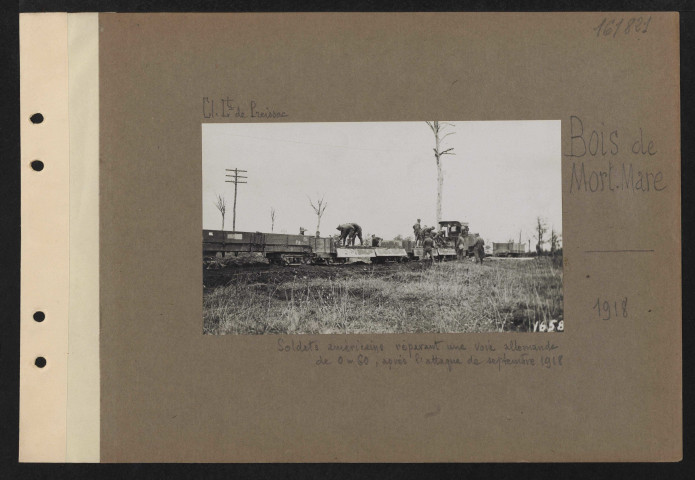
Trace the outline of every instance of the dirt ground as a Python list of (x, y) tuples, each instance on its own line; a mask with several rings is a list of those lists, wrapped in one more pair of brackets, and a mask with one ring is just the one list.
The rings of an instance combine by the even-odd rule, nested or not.
[(204, 291), (233, 283), (252, 283), (275, 284), (294, 280), (298, 277), (305, 278), (334, 280), (347, 279), (364, 276), (387, 277), (395, 272), (402, 271), (421, 272), (431, 266), (425, 262), (418, 262), (375, 264), (358, 262), (342, 265), (302, 265), (280, 266), (263, 263), (241, 265), (231, 265), (218, 269), (204, 269)]

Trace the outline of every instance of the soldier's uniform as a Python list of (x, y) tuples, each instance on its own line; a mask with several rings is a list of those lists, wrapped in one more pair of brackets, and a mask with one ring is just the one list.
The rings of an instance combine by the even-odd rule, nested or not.
[(338, 241), (338, 244), (342, 243), (344, 245), (348, 244), (347, 238), (353, 233), (354, 229), (353, 224), (346, 223), (339, 225), (336, 229), (340, 231), (340, 237)]
[(434, 235), (434, 240), (436, 245), (441, 246), (445, 245), (444, 236), (444, 232), (441, 230)]
[(467, 238), (462, 235), (461, 235), (457, 238), (456, 245), (457, 259), (462, 261), (465, 257), (466, 251), (466, 239)]
[(476, 261), (482, 264), (485, 256), (484, 247), (484, 242), (482, 238), (478, 238), (473, 248), (474, 256), (475, 254)]
[(380, 244), (382, 240), (382, 238), (376, 236), (372, 236), (372, 246), (374, 247), (378, 247)]
[(429, 259), (433, 261), (434, 260), (433, 255), (434, 239), (428, 236), (423, 241), (423, 260), (429, 257)]
[(360, 241), (360, 245), (363, 245), (362, 230), (362, 229), (359, 225), (355, 223), (352, 223), (348, 225), (352, 225), (352, 230), (349, 234), (348, 240), (348, 244), (354, 246), (355, 242), (355, 237), (358, 237)]
[(421, 232), (421, 236), (423, 239), (428, 236), (431, 235), (432, 235), (432, 233), (435, 228), (436, 227), (426, 227), (428, 228), (424, 228)]
[(419, 242), (422, 228), (421, 229), (420, 219), (418, 219), (417, 223), (413, 225), (414, 237), (415, 237), (416, 245), (417, 246)]

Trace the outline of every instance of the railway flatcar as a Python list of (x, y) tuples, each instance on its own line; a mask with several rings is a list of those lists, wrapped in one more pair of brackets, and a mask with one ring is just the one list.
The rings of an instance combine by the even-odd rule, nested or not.
[(203, 230), (203, 256), (209, 256), (219, 254), (225, 255), (229, 253), (261, 253), (270, 263), (282, 265), (299, 264), (322, 264), (343, 263), (358, 260), (380, 263), (405, 260), (408, 256), (405, 250), (401, 248), (373, 247), (362, 246), (358, 247), (342, 247), (336, 244), (335, 238), (329, 237), (314, 237), (310, 236), (254, 232), (234, 232), (215, 230)]
[(517, 257), (523, 255), (525, 252), (525, 245), (522, 243), (507, 242), (505, 243), (493, 243), (493, 256), (502, 257)]

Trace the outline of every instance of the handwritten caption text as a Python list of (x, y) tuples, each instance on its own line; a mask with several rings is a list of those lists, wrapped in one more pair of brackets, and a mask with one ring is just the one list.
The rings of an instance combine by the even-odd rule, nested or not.
[(565, 356), (560, 353), (559, 346), (551, 341), (519, 341), (515, 339), (503, 341), (473, 341), (464, 343), (439, 340), (428, 342), (393, 341), (381, 342), (348, 339), (342, 340), (308, 340), (284, 337), (278, 337), (276, 351), (281, 354), (296, 354), (305, 355), (308, 361), (319, 367), (336, 367), (366, 369), (441, 368), (449, 372), (465, 368), (492, 368), (498, 371), (509, 368), (561, 368), (565, 362)]

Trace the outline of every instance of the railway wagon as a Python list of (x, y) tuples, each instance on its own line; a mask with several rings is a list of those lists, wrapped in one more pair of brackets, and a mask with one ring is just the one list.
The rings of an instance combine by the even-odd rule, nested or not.
[(502, 257), (517, 257), (525, 253), (525, 245), (522, 243), (507, 242), (505, 243), (493, 243), (493, 256)]
[(319, 262), (323, 259), (333, 258), (336, 252), (336, 248), (332, 239), (299, 235), (253, 232), (234, 232), (214, 230), (203, 230), (203, 255), (211, 255), (233, 253), (262, 253), (271, 263), (282, 264), (290, 264)]
[[(453, 244), (442, 246), (434, 246), (432, 253), (434, 258), (438, 260), (451, 260), (456, 259), (456, 252)], [(407, 253), (410, 260), (416, 260), (424, 258), (424, 250), (422, 246), (418, 246), (414, 240), (403, 240), (402, 243), (404, 249)]]
[(355, 247), (342, 247), (337, 245), (334, 238), (284, 234), (253, 232), (233, 232), (214, 230), (203, 230), (203, 256), (232, 253), (261, 253), (268, 259), (270, 263), (286, 265), (293, 264), (320, 264), (343, 263), (356, 260), (370, 261), (374, 263), (381, 263), (389, 261), (400, 261), (407, 258), (407, 253), (401, 248), (369, 247), (365, 246)]

